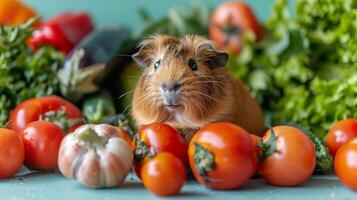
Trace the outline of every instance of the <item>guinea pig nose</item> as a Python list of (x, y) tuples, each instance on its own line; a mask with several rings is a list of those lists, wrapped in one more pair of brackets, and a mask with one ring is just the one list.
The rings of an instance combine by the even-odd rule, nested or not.
[(164, 82), (161, 86), (164, 92), (165, 91), (176, 91), (180, 89), (181, 85), (177, 83), (176, 83), (171, 86), (169, 86), (165, 83)]
[(168, 89), (168, 85), (164, 83), (161, 85), (161, 86), (164, 91), (167, 91)]
[(177, 83), (175, 83), (172, 88), (175, 92), (176, 91), (180, 89), (181, 85)]

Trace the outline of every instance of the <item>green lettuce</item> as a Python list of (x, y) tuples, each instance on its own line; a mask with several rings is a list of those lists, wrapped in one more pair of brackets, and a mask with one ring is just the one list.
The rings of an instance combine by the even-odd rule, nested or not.
[(295, 15), (291, 15), (292, 11), (288, 8), (286, 0), (277, 0), (273, 7), (271, 16), (264, 26), (264, 37), (256, 43), (254, 34), (248, 32), (243, 39), (243, 50), (238, 57), (231, 57), (228, 65), (229, 69), (235, 75), (246, 81), (253, 94), (261, 104), (265, 112), (267, 126), (284, 122), (293, 122), (309, 128), (318, 136), (323, 137), (334, 122), (346, 118), (357, 117), (357, 0), (297, 0), (295, 8)]

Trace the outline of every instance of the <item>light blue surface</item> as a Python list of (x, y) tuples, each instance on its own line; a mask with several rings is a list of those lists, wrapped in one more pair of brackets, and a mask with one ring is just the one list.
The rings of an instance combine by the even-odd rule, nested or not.
[[(181, 7), (185, 8), (191, 4), (191, 0), (22, 0), (37, 9), (44, 18), (47, 18), (60, 12), (68, 10), (75, 11), (82, 10), (91, 13), (97, 24), (100, 26), (108, 24), (123, 24), (133, 28), (140, 26), (141, 22), (138, 12), (139, 7), (145, 7), (153, 17), (158, 18), (166, 13), (170, 8), (177, 7)], [(276, 0), (246, 0), (252, 7), (261, 21), (264, 21), (270, 14), (270, 9), (272, 4)], [(225, 1), (221, 0), (202, 0), (203, 3), (208, 5), (212, 8)], [(294, 0), (289, 0), (291, 6), (296, 1)]]
[[(16, 178), (0, 181), (0, 200), (67, 200), (71, 199), (76, 200), (116, 200), (143, 199), (147, 200), (156, 199), (164, 199), (166, 198), (159, 198), (145, 190), (141, 183), (131, 173), (123, 186), (119, 188), (107, 189), (87, 189), (74, 180), (67, 179), (57, 173), (34, 174), (24, 178)], [(248, 182), (244, 188), (232, 191), (215, 191), (207, 189), (193, 180), (188, 181), (185, 185), (180, 195), (168, 198), (167, 199), (203, 199), (208, 200), (212, 199), (227, 200), (231, 199), (242, 200), (333, 200), (337, 199), (350, 200), (357, 200), (357, 193), (347, 189), (339, 182), (335, 176), (314, 176), (301, 187), (280, 188), (268, 185), (261, 179), (253, 179)]]

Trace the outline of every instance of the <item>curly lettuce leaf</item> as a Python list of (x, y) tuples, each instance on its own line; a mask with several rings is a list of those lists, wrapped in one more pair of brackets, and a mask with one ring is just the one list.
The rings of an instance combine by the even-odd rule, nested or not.
[(296, 15), (291, 15), (286, 0), (277, 0), (273, 7), (271, 17), (264, 26), (266, 30), (263, 39), (257, 42), (248, 33), (244, 36), (242, 53), (235, 59), (230, 60), (228, 67), (235, 75), (246, 81), (253, 94), (263, 106), (267, 120), (267, 125), (283, 122), (293, 122), (309, 128), (320, 137), (324, 136), (333, 123), (344, 118), (357, 117), (357, 87), (356, 83), (357, 61), (357, 0), (298, 0), (296, 4)]

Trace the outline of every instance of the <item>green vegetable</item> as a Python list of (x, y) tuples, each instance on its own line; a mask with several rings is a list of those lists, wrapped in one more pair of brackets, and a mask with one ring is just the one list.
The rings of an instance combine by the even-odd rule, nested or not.
[(109, 93), (105, 92), (101, 92), (101, 93), (94, 95), (93, 96), (86, 99), (83, 104), (83, 108), (82, 108), (84, 116), (88, 123), (92, 123), (96, 124), (101, 122), (106, 119), (114, 115), (115, 115), (116, 112), (112, 98)]
[(322, 137), (327, 134), (328, 130), (334, 122), (346, 118), (357, 118), (357, 0), (297, 0), (296, 7), (296, 15), (292, 16), (285, 0), (277, 0), (273, 8), (271, 17), (265, 25), (264, 38), (255, 43), (254, 35), (250, 33), (245, 34), (243, 41), (243, 50), (238, 57), (231, 57), (228, 67), (233, 74), (243, 79), (249, 86), (253, 94), (261, 104), (265, 112), (267, 126), (281, 122), (292, 122), (311, 129), (317, 136)]
[(176, 8), (169, 10), (166, 16), (158, 20), (154, 20), (143, 7), (140, 11), (140, 15), (144, 22), (144, 24), (141, 28), (134, 32), (133, 38), (141, 38), (146, 37), (153, 34), (166, 34), (171, 35), (180, 36), (188, 34), (200, 34), (207, 35), (207, 30), (210, 15), (210, 11), (207, 6), (203, 5), (202, 1), (192, 1), (192, 6), (184, 9)]
[(327, 172), (331, 167), (333, 163), (333, 159), (328, 150), (326, 146), (322, 141), (320, 138), (319, 138), (313, 133), (307, 129), (305, 128), (299, 128), (313, 141), (315, 150), (316, 158), (316, 165), (315, 172)]
[(59, 53), (51, 47), (43, 46), (34, 52), (26, 45), (26, 40), (32, 33), (30, 26), (35, 20), (34, 18), (26, 23), (16, 27), (0, 25), (0, 124), (3, 124), (7, 121), (9, 113), (17, 104), (28, 98), (34, 97), (38, 97), (53, 94), (58, 94), (59, 90), (59, 82), (56, 75), (57, 71), (63, 62), (63, 55)]
[(333, 163), (333, 159), (326, 146), (324, 142), (318, 137), (308, 129), (300, 126), (300, 125), (289, 123), (288, 123), (284, 125), (288, 125), (293, 126), (303, 131), (311, 140), (314, 144), (315, 151), (316, 157), (316, 165), (315, 172), (321, 173), (326, 172), (330, 169)]
[(60, 83), (60, 90), (64, 97), (73, 101), (77, 101), (83, 97), (83, 95), (93, 93), (101, 89), (94, 82), (95, 78), (96, 78), (100, 75), (102, 75), (105, 69), (105, 64), (100, 63), (84, 67), (80, 67), (80, 62), (84, 58), (85, 54), (83, 49), (79, 49), (74, 52), (70, 59), (66, 62), (64, 67), (58, 71), (58, 76)]

